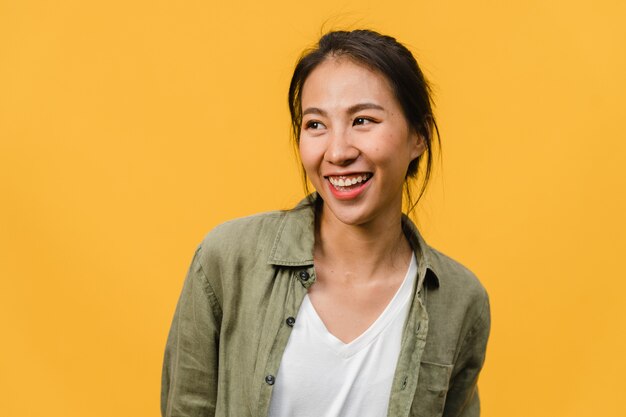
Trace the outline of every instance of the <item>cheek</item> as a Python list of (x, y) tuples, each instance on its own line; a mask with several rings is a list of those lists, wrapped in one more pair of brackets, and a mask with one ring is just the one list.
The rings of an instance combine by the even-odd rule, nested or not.
[(318, 160), (317, 153), (314, 147), (309, 144), (305, 143), (301, 141), (299, 147), (299, 153), (300, 159), (305, 170), (309, 177), (315, 176), (314, 175), (317, 170), (318, 163), (317, 160)]
[(406, 144), (401, 142), (396, 138), (390, 136), (387, 138), (386, 146), (378, 145), (371, 147), (368, 152), (368, 156), (373, 165), (375, 166), (391, 180), (396, 181), (396, 178), (403, 181), (410, 162), (411, 162), (410, 153)]

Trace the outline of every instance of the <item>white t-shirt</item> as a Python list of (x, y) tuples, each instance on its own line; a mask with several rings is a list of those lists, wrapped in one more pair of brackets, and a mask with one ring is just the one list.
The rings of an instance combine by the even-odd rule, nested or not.
[(405, 278), (391, 301), (374, 323), (361, 335), (348, 344), (339, 340), (328, 331), (310, 301), (308, 295), (304, 298), (282, 358), (274, 386), (270, 406), (269, 417), (386, 417), (393, 378), (400, 350), (402, 333), (409, 309), (413, 285), (417, 272), (416, 259), (413, 255)]

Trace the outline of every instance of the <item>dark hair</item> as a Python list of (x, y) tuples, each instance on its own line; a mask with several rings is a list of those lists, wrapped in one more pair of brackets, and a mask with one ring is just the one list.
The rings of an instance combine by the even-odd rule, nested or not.
[[(307, 78), (316, 67), (330, 57), (346, 57), (384, 75), (389, 82), (410, 126), (425, 141), (426, 151), (410, 163), (407, 170), (404, 188), (407, 201), (407, 213), (411, 212), (423, 194), (431, 175), (433, 162), (433, 144), (439, 144), (439, 132), (432, 109), (433, 105), (430, 87), (411, 52), (394, 38), (369, 30), (355, 30), (351, 31), (331, 31), (322, 36), (316, 46), (304, 52), (297, 63), (290, 84), (288, 99), (292, 123), (292, 134), (294, 145), (298, 147), (302, 121), (301, 95), (303, 86)], [(426, 164), (423, 170), (423, 180), (416, 200), (413, 202), (408, 179), (418, 178), (418, 169), (423, 158)], [(306, 175), (303, 169), (304, 189), (308, 191)]]

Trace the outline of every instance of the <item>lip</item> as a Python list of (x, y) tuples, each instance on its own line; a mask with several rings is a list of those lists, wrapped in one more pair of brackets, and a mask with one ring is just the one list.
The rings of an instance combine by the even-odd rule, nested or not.
[(340, 172), (338, 171), (334, 172), (330, 172), (326, 171), (323, 175), (325, 176), (323, 177), (332, 177), (347, 176), (360, 175), (371, 174), (371, 172), (367, 171), (359, 171), (353, 170), (351, 171), (344, 171)]
[(330, 176), (334, 177), (347, 176), (357, 175), (361, 175), (364, 173), (343, 173), (339, 174), (333, 174), (325, 176), (325, 181), (329, 190), (334, 197), (339, 200), (351, 200), (355, 199), (361, 195), (368, 188), (372, 177), (371, 173), (367, 181), (355, 187), (350, 188), (350, 190), (344, 191), (339, 190), (333, 186), (329, 179)]

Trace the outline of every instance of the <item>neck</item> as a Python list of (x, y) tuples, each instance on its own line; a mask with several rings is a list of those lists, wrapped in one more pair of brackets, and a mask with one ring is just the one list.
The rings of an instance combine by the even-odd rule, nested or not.
[(404, 269), (408, 264), (412, 250), (402, 231), (402, 214), (399, 210), (395, 216), (387, 216), (383, 219), (362, 225), (348, 225), (341, 222), (322, 208), (318, 219), (315, 249), (315, 257), (320, 257), (340, 270), (353, 271), (349, 275), (356, 279), (368, 279), (377, 275), (379, 271), (399, 268)]

